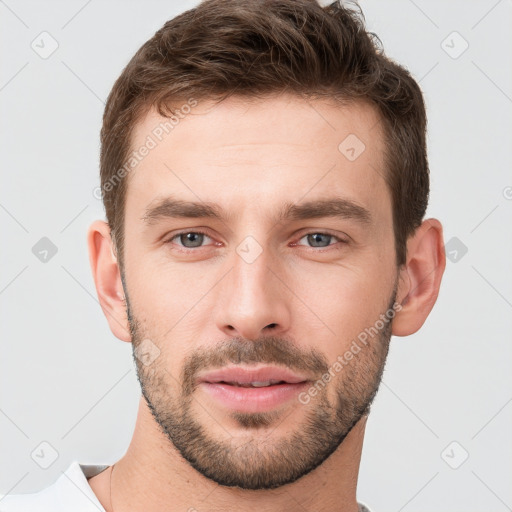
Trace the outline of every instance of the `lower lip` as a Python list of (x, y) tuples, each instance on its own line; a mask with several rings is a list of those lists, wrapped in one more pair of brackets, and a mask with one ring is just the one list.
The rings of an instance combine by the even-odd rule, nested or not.
[(279, 384), (265, 387), (243, 387), (220, 383), (215, 383), (201, 382), (203, 389), (223, 405), (229, 408), (242, 412), (264, 412), (275, 408), (283, 404), (296, 397), (298, 393), (303, 390), (308, 386), (308, 382)]

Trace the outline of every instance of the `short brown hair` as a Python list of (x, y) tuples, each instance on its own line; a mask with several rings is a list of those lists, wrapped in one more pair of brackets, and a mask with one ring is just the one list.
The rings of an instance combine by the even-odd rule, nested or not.
[(107, 100), (101, 133), (100, 175), (103, 201), (120, 267), (123, 272), (124, 222), (127, 185), (126, 172), (119, 174), (131, 149), (131, 135), (136, 122), (154, 106), (162, 116), (173, 115), (172, 105), (191, 98), (221, 101), (231, 95), (253, 98), (264, 98), (280, 92), (291, 92), (307, 98), (328, 98), (343, 101), (367, 101), (376, 108), (382, 123), (385, 142), (385, 178), (392, 197), (396, 260), (398, 267), (406, 262), (406, 241), (421, 223), (428, 203), (429, 174), (426, 150), (426, 112), (421, 90), (407, 70), (385, 56), (379, 38), (365, 29), (364, 16), (356, 4), (352, 9), (337, 1), (323, 7), (314, 0), (207, 0), (168, 21), (136, 52), (115, 83)]

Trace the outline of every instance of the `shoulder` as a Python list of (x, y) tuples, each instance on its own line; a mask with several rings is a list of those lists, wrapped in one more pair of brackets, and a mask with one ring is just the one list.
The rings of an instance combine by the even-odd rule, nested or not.
[(62, 510), (59, 504), (59, 498), (57, 490), (57, 481), (46, 488), (37, 492), (24, 494), (14, 494), (0, 495), (0, 512), (48, 512), (52, 511), (57, 512)]
[(68, 512), (72, 510), (76, 512), (104, 512), (103, 508), (95, 496), (79, 463), (75, 461), (67, 468), (55, 482), (43, 489), (33, 493), (0, 495), (0, 512)]

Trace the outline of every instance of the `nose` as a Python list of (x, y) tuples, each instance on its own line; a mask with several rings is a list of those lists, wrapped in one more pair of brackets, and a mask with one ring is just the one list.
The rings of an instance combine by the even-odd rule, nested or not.
[(235, 251), (229, 261), (231, 269), (220, 284), (215, 311), (215, 321), (219, 330), (231, 337), (238, 336), (252, 340), (264, 335), (279, 335), (289, 330), (291, 317), (290, 306), (293, 295), (285, 283), (286, 279), (275, 260), (264, 250), (254, 261), (248, 262)]

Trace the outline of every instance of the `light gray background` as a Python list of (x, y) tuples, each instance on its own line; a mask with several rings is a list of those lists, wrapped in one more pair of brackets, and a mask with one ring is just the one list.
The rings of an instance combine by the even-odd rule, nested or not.
[[(29, 493), (51, 484), (71, 462), (111, 464), (123, 455), (131, 438), (140, 392), (131, 357), (131, 346), (113, 337), (97, 301), (87, 253), (86, 231), (93, 219), (104, 218), (102, 204), (93, 194), (98, 184), (99, 133), (104, 102), (114, 82), (132, 55), (165, 21), (198, 2), (144, 1), (50, 1), (0, 0), (2, 168), (0, 195), (0, 224), (3, 230), (0, 257), (1, 398), (0, 407), (0, 493)], [(408, 338), (393, 338), (384, 378), (368, 423), (360, 472), (358, 498), (377, 512), (449, 510), (453, 511), (512, 511), (512, 376), (511, 369), (512, 287), (512, 149), (512, 4), (510, 0), (460, 1), (361, 1), (369, 28), (380, 36), (387, 54), (406, 66), (420, 82), (428, 105), (431, 200), (427, 216), (441, 219), (450, 254), (438, 301), (422, 330)], [(59, 48), (45, 60), (30, 47), (44, 30), (58, 42)], [(59, 251), (44, 264), (31, 250), (42, 237), (49, 237)], [(52, 449), (40, 443), (49, 443), (59, 456), (44, 470), (34, 460), (51, 461)], [(456, 58), (466, 40), (469, 48)], [(467, 451), (469, 458), (455, 470), (460, 463)]]

